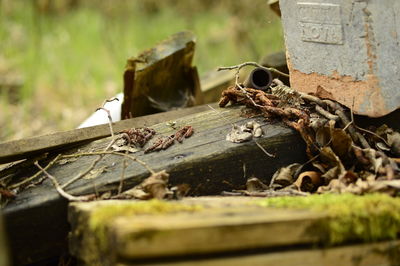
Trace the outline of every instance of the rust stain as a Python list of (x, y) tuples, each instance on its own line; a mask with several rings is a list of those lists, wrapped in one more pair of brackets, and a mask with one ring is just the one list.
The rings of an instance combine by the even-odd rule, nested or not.
[(321, 75), (316, 73), (306, 74), (294, 69), (290, 69), (290, 81), (294, 89), (315, 95), (324, 98), (335, 100), (348, 107), (353, 109), (356, 114), (361, 114), (376, 117), (382, 116), (392, 111), (386, 109), (381, 95), (376, 91), (378, 82), (376, 76), (369, 76), (366, 81), (355, 81), (351, 76), (341, 76), (336, 72), (330, 76)]
[(304, 73), (299, 70), (294, 68), (291, 62), (289, 53), (287, 51), (287, 61), (290, 74), (290, 81), (293, 88), (297, 90), (315, 95), (324, 98), (335, 100), (352, 109), (357, 114), (367, 115), (371, 117), (377, 117), (385, 115), (392, 111), (387, 109), (378, 78), (375, 73), (376, 61), (375, 47), (373, 45), (373, 31), (368, 20), (368, 12), (366, 11), (365, 27), (366, 35), (365, 42), (367, 53), (368, 74), (365, 76), (365, 80), (356, 80), (351, 76), (342, 76), (336, 70), (330, 75), (326, 75), (315, 73)]
[(321, 98), (327, 98), (332, 99), (333, 97), (332, 93), (331, 93), (325, 89), (324, 90), (323, 86), (319, 85), (317, 88), (316, 95), (317, 96)]

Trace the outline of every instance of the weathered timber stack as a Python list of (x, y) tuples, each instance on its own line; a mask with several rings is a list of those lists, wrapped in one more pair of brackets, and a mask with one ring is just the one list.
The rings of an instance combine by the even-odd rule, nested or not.
[[(243, 108), (233, 107), (222, 110), (210, 110), (174, 119), (176, 127), (191, 125), (196, 132), (190, 138), (185, 140), (182, 144), (178, 143), (164, 151), (144, 154), (143, 151), (133, 154), (139, 159), (145, 162), (156, 171), (166, 170), (170, 175), (170, 186), (185, 183), (191, 186), (193, 195), (210, 195), (218, 193), (224, 190), (228, 191), (245, 185), (247, 178), (254, 175), (266, 182), (278, 168), (294, 162), (305, 161), (304, 144), (300, 137), (292, 130), (280, 123), (272, 124), (266, 123), (262, 117), (258, 119), (262, 126), (265, 134), (256, 141), (271, 153), (275, 154), (275, 158), (269, 157), (252, 141), (239, 144), (226, 141), (226, 135), (232, 128), (233, 123), (242, 124), (252, 120), (240, 117)], [(69, 228), (67, 220), (67, 201), (58, 194), (49, 180), (45, 180), (42, 184), (22, 191), (4, 208), (4, 216), (11, 249), (15, 264), (36, 262), (46, 258), (59, 255), (66, 247), (66, 241)], [(81, 179), (67, 187), (67, 192), (76, 195), (82, 195), (96, 193), (101, 194), (107, 191), (116, 191), (119, 187), (123, 165), (122, 156), (106, 155), (97, 167), (107, 170), (102, 172), (94, 179)], [(90, 156), (80, 156), (77, 160), (61, 164), (57, 164), (48, 170), (62, 185), (74, 176), (88, 168), (96, 157)], [(124, 175), (124, 190), (137, 185), (150, 175), (148, 171), (139, 164), (129, 163)], [(110, 142), (110, 138), (104, 138), (85, 145), (61, 152), (65, 154), (71, 154), (102, 150)], [(26, 166), (22, 169), (17, 167), (13, 177), (17, 180), (33, 175), (39, 170), (34, 166)], [(158, 133), (167, 136), (171, 135), (175, 131), (170, 125), (171, 120), (152, 126)], [(48, 158), (38, 162), (43, 166), (47, 164), (56, 154), (48, 154)]]
[[(72, 227), (69, 239), (70, 251), (85, 265), (248, 265), (337, 265), (338, 259), (342, 265), (354, 265), (354, 260), (359, 265), (398, 265), (400, 250), (400, 240), (395, 240), (376, 243), (362, 244), (354, 235), (346, 220), (352, 216), (357, 219), (357, 214), (344, 210), (340, 216), (332, 217), (329, 211), (316, 211), (309, 207), (304, 209), (286, 209), (265, 207), (269, 199), (242, 198), (202, 197), (198, 198), (187, 198), (179, 202), (170, 202), (152, 201), (146, 202), (118, 201), (79, 203), (72, 203), (69, 208), (69, 220)], [(368, 231), (378, 224), (376, 219), (384, 212), (376, 211), (370, 221), (363, 217), (365, 228), (361, 226), (354, 230)], [(326, 243), (338, 239), (343, 243), (339, 246)], [(340, 196), (325, 200), (334, 204)], [(379, 235), (376, 240), (385, 240), (385, 236)], [(337, 235), (332, 235), (335, 227), (329, 224), (335, 224)], [(364, 199), (355, 197), (353, 200), (360, 202)], [(380, 202), (384, 205), (390, 206), (390, 202)], [(368, 198), (364, 204), (371, 203)]]

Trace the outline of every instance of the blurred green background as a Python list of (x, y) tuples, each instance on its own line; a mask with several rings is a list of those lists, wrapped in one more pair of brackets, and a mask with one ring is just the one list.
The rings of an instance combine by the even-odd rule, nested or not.
[(269, 8), (266, 0), (108, 0), (0, 0), (0, 141), (14, 139), (62, 130), (74, 129), (97, 108), (105, 99), (113, 96), (122, 90), (122, 75), (127, 57), (134, 56), (176, 32), (184, 30), (192, 30), (197, 37), (197, 43), (195, 61), (201, 75), (220, 66), (238, 64), (245, 61), (258, 61), (263, 55), (280, 50), (284, 47), (280, 19)]

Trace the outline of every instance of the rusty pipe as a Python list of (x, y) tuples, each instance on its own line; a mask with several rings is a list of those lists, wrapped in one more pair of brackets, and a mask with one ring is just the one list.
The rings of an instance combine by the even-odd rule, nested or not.
[(271, 72), (264, 68), (259, 67), (252, 70), (252, 71), (247, 78), (244, 83), (244, 86), (248, 88), (252, 88), (261, 90), (265, 91), (269, 88), (272, 82), (273, 78)]

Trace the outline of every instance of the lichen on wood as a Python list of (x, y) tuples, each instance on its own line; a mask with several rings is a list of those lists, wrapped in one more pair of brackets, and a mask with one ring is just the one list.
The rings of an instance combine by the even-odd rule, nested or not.
[[(200, 211), (203, 207), (193, 204), (184, 204), (176, 202), (168, 202), (159, 200), (139, 201), (116, 201), (112, 200), (100, 202), (98, 206), (88, 205), (86, 207), (80, 203), (80, 207), (87, 210), (82, 212), (78, 215), (69, 216), (70, 223), (74, 225), (76, 229), (70, 233), (70, 241), (73, 242), (77, 239), (82, 239), (79, 245), (69, 245), (75, 249), (70, 251), (76, 254), (77, 252), (84, 253), (85, 263), (92, 265), (101, 265), (109, 262), (101, 260), (106, 260), (112, 258), (116, 254), (108, 254), (112, 251), (111, 246), (113, 245), (111, 238), (108, 238), (108, 231), (114, 221), (120, 217), (140, 215), (152, 215), (172, 213), (183, 212), (191, 212)], [(99, 258), (98, 254), (106, 254), (104, 258)], [(77, 209), (72, 202), (70, 208)]]
[(384, 194), (372, 194), (360, 196), (349, 194), (325, 194), (323, 195), (313, 195), (306, 197), (284, 197), (270, 198), (257, 201), (255, 203), (261, 206), (267, 207), (297, 209), (307, 209), (318, 212), (324, 212), (328, 214), (327, 218), (317, 222), (310, 228), (309, 233), (319, 233), (324, 245), (334, 245), (342, 243), (355, 241), (368, 242), (397, 239), (400, 233), (400, 198), (394, 198)]

